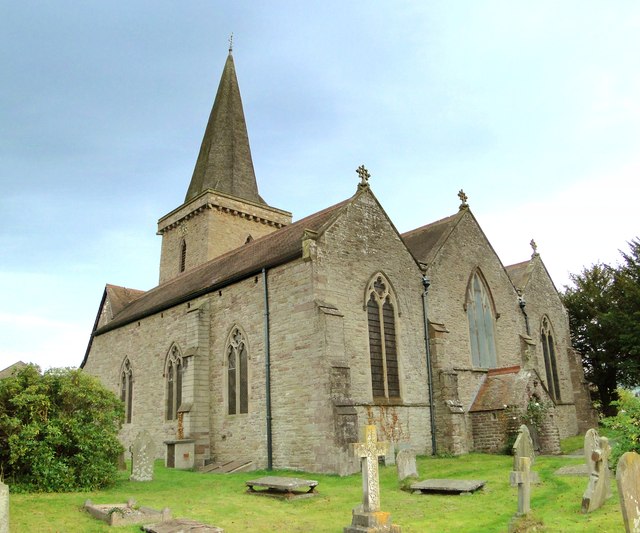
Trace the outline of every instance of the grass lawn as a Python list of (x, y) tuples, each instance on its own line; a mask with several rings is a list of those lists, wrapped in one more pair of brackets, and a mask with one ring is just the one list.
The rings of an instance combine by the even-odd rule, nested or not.
[[(128, 482), (128, 473), (124, 472), (117, 484), (108, 490), (92, 493), (42, 494), (12, 494), (10, 502), (11, 532), (76, 532), (139, 531), (137, 526), (112, 528), (90, 517), (81, 507), (88, 498), (95, 503), (122, 503), (134, 497), (138, 504), (158, 509), (169, 506), (174, 516), (195, 519), (224, 528), (225, 532), (339, 532), (351, 522), (351, 509), (361, 501), (361, 475), (343, 477), (286, 471), (256, 472), (221, 475), (171, 470), (156, 462), (154, 482)], [(382, 510), (391, 512), (394, 523), (401, 525), (403, 533), (446, 532), (504, 532), (517, 507), (517, 490), (508, 484), (513, 457), (493, 455), (472, 454), (455, 458), (418, 457), (420, 479), (443, 477), (487, 480), (486, 488), (471, 495), (452, 496), (436, 495), (416, 495), (400, 490), (394, 466), (380, 468)], [(587, 477), (560, 477), (552, 474), (559, 467), (583, 462), (580, 458), (538, 457), (533, 468), (539, 473), (542, 483), (532, 488), (533, 517), (542, 521), (547, 532), (616, 532), (624, 530), (614, 478), (612, 482), (613, 497), (594, 513), (583, 515), (580, 511), (582, 495), (587, 484)], [(317, 497), (290, 501), (245, 494), (244, 481), (264, 475), (281, 475), (319, 480)]]

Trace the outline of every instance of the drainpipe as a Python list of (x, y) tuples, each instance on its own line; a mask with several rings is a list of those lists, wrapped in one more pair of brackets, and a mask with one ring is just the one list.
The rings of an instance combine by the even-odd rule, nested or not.
[(426, 354), (426, 361), (428, 381), (428, 385), (430, 412), (431, 437), (432, 441), (432, 455), (436, 455), (437, 451), (436, 442), (436, 427), (435, 408), (433, 396), (433, 378), (430, 348), (428, 322), (428, 304), (427, 300), (428, 292), (431, 283), (429, 278), (425, 275), (422, 276), (422, 282), (424, 289), (422, 296), (425, 344)]
[(267, 273), (264, 267), (262, 270), (264, 293), (264, 342), (265, 360), (266, 394), (266, 423), (267, 445), (267, 470), (272, 470), (273, 465), (272, 442), (272, 425), (271, 402), (270, 360), (269, 311), (268, 285), (267, 278)]
[(526, 312), (525, 311), (526, 302), (525, 301), (524, 296), (520, 295), (519, 294), (518, 299), (519, 306), (524, 316), (527, 336), (530, 336), (530, 329), (529, 325), (528, 316)]

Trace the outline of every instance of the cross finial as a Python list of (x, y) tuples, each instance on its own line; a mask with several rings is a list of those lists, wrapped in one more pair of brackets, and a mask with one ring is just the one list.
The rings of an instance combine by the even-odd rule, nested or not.
[(229, 53), (232, 53), (233, 47), (233, 33), (231, 33), (229, 39), (228, 38), (229, 44)]
[(370, 177), (370, 174), (364, 165), (360, 165), (357, 169), (356, 171), (360, 179), (359, 187), (367, 187), (368, 185), (368, 181)]
[(458, 197), (460, 198), (461, 202), (459, 208), (462, 209), (468, 208), (468, 202), (467, 204), (468, 197), (464, 192), (462, 188), (458, 193)]
[(538, 255), (537, 249), (538, 247), (534, 239), (531, 239), (530, 244), (531, 247), (533, 251), (532, 257)]

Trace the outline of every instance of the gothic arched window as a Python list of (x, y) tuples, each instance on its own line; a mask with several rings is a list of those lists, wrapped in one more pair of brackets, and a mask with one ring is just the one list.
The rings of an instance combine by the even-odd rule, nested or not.
[(391, 291), (389, 283), (382, 274), (376, 274), (368, 286), (366, 294), (366, 304), (368, 324), (370, 360), (372, 387), (373, 398), (400, 398), (400, 390), (395, 319), (396, 315), (395, 300)]
[(182, 387), (183, 361), (177, 346), (173, 345), (167, 357), (165, 368), (166, 390), (166, 420), (173, 420), (177, 419), (177, 413), (182, 401)]
[(548, 391), (555, 402), (560, 401), (560, 389), (557, 368), (555, 349), (554, 337), (550, 322), (546, 316), (542, 318), (541, 331), (541, 341), (544, 359)]
[(125, 423), (131, 423), (132, 415), (132, 401), (133, 383), (131, 363), (126, 356), (121, 367), (120, 384), (121, 393), (120, 396), (124, 405), (125, 417)]
[(248, 413), (248, 359), (247, 346), (244, 335), (238, 327), (234, 327), (229, 337), (226, 350), (227, 368), (227, 385), (228, 415)]
[(494, 368), (497, 364), (495, 341), (495, 315), (489, 290), (480, 272), (476, 270), (470, 278), (466, 298), (466, 309), (469, 326), (472, 366), (482, 368)]

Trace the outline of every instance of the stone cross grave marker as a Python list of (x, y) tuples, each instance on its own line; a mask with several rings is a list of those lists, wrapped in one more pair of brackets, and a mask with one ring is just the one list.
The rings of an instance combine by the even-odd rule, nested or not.
[(607, 437), (600, 437), (596, 429), (590, 429), (585, 433), (584, 448), (585, 458), (589, 474), (589, 479), (587, 487), (583, 495), (582, 504), (582, 512), (586, 513), (594, 511), (603, 505), (607, 497), (611, 497), (610, 477), (608, 461), (611, 451)]
[(399, 482), (409, 477), (418, 477), (416, 462), (416, 455), (415, 450), (409, 448), (404, 448), (399, 451), (396, 459), (398, 478)]
[(153, 470), (155, 455), (155, 445), (149, 433), (143, 429), (136, 437), (131, 447), (132, 461), (130, 481), (153, 481)]
[(627, 533), (640, 533), (640, 455), (635, 452), (626, 452), (621, 457), (617, 465), (616, 474), (617, 483), (623, 517)]
[(366, 425), (365, 430), (365, 436), (364, 443), (354, 443), (353, 448), (355, 456), (360, 458), (361, 462), (363, 489), (363, 501), (361, 506), (356, 507), (353, 511), (352, 525), (344, 528), (344, 533), (358, 533), (363, 532), (372, 533), (379, 532), (400, 533), (400, 526), (392, 525), (390, 513), (380, 511), (380, 499), (378, 457), (386, 455), (388, 443), (377, 441), (377, 431), (375, 425)]
[(363, 510), (366, 512), (375, 512), (380, 510), (379, 480), (378, 457), (386, 455), (388, 443), (377, 441), (377, 431), (375, 425), (367, 425), (365, 429), (365, 442), (354, 444), (354, 454), (361, 459), (361, 463), (363, 487)]
[(520, 516), (526, 514), (530, 511), (530, 497), (532, 477), (530, 469), (534, 455), (533, 443), (528, 429), (526, 425), (521, 425), (518, 434), (516, 441), (513, 447), (514, 461), (513, 470), (510, 476), (510, 481), (512, 486), (518, 486), (518, 508), (517, 515)]
[(3, 483), (2, 479), (0, 479), (0, 533), (9, 533), (9, 487)]

